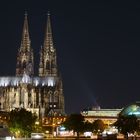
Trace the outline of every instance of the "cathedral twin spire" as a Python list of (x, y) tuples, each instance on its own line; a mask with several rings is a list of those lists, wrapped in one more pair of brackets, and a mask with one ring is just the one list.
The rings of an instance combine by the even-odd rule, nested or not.
[(51, 27), (50, 14), (48, 13), (47, 23), (45, 35), (43, 47), (41, 48), (40, 55), (39, 73), (39, 76), (57, 76), (57, 70), (56, 55), (56, 51), (53, 44), (52, 33)]
[[(50, 18), (50, 14), (48, 14), (46, 31), (44, 41), (43, 47), (41, 49), (40, 54), (39, 71), (39, 76), (57, 76), (56, 52), (54, 48), (52, 36), (51, 23)], [(31, 47), (30, 37), (29, 34), (28, 23), (27, 14), (25, 14), (25, 16), (24, 20), (22, 36), (20, 49), (19, 49), (17, 57), (16, 75), (17, 76), (23, 76), (24, 72), (25, 73), (31, 76), (32, 75), (34, 74), (34, 64), (33, 51)]]

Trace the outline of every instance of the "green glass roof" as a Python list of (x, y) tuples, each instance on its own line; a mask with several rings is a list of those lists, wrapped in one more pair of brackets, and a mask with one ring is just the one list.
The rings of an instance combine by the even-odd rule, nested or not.
[(140, 117), (140, 102), (136, 102), (136, 103), (129, 105), (122, 110), (120, 114), (125, 116), (130, 115), (135, 115), (136, 117)]

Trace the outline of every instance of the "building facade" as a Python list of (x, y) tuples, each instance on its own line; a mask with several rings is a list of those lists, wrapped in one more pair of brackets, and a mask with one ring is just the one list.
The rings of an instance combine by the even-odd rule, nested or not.
[(81, 111), (81, 115), (84, 116), (85, 121), (91, 122), (92, 123), (96, 120), (101, 120), (103, 121), (105, 125), (109, 126), (115, 122), (117, 121), (118, 115), (122, 110), (123, 109), (107, 109), (95, 108), (91, 110), (87, 110)]
[(9, 112), (13, 109), (18, 108), (24, 108), (42, 116), (60, 116), (65, 114), (64, 107), (64, 98), (63, 91), (62, 78), (61, 78), (59, 73), (58, 72), (56, 51), (54, 47), (52, 34), (51, 25), (50, 15), (48, 14), (46, 31), (45, 32), (45, 36), (43, 46), (41, 47), (40, 54), (40, 59), (38, 67), (38, 76), (34, 76), (34, 59), (33, 50), (31, 46), (28, 23), (27, 15), (25, 15), (25, 16), (22, 35), (21, 44), (18, 51), (17, 58), (16, 68), (16, 72), (15, 76), (11, 77), (7, 76), (8, 77), (0, 77), (0, 110)]

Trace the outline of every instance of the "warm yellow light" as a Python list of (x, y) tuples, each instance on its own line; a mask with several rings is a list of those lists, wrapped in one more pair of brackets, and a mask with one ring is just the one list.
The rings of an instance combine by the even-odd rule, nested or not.
[(39, 125), (39, 121), (36, 121), (35, 124), (38, 125)]
[(45, 133), (49, 134), (49, 131), (47, 129)]

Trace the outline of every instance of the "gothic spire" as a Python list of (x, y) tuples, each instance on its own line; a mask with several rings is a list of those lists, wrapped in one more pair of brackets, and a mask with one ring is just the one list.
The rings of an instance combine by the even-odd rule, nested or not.
[(30, 50), (30, 39), (29, 34), (28, 25), (27, 12), (25, 12), (24, 22), (23, 27), (22, 35), (21, 46), (22, 47), (26, 50), (26, 49), (29, 50)]
[(57, 68), (56, 55), (56, 51), (54, 47), (53, 42), (52, 34), (51, 25), (50, 15), (48, 12), (47, 18), (47, 22), (45, 34), (43, 48), (41, 49), (40, 56), (40, 63), (41, 65), (39, 67), (39, 76), (57, 76)]
[(44, 48), (48, 50), (49, 51), (54, 49), (53, 45), (52, 32), (51, 25), (50, 14), (48, 11), (47, 18), (47, 23), (45, 36), (44, 41)]
[(33, 51), (31, 47), (29, 34), (28, 25), (27, 13), (25, 13), (23, 28), (21, 41), (21, 45), (19, 51), (18, 50), (17, 61), (16, 72), (16, 76), (21, 76), (25, 73), (29, 75), (33, 75), (34, 71), (33, 68), (34, 64), (33, 59)]

